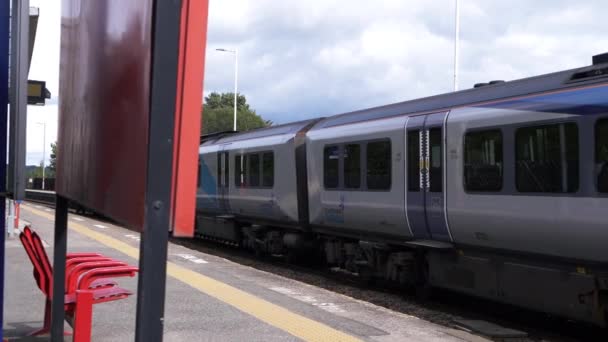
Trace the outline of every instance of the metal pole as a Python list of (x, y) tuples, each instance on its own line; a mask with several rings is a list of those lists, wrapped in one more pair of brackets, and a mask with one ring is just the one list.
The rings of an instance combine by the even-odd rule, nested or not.
[[(7, 110), (8, 98), (8, 70), (9, 66), (8, 53), (4, 52), (0, 54), (0, 160), (5, 161), (0, 164), (0, 177), (3, 181), (0, 184), (0, 293), (4, 294), (5, 252), (5, 242), (6, 234), (5, 229), (9, 227), (5, 219), (6, 193), (6, 176), (7, 128), (7, 124), (8, 114)], [(0, 51), (8, 51), (10, 46), (9, 42), (10, 0), (0, 0)], [(4, 296), (0, 296), (0, 308), (4, 308)], [(0, 324), (4, 324), (3, 317), (3, 310), (0, 310)], [(3, 331), (0, 329), (0, 340), (3, 340)]]
[(235, 81), (234, 88), (234, 123), (233, 130), (237, 132), (237, 92), (238, 72), (238, 49), (235, 48), (234, 52), (235, 56), (235, 78), (234, 83)]
[(45, 190), (45, 166), (46, 166), (45, 162), (45, 158), (46, 136), (46, 123), (42, 123), (44, 131), (43, 134), (43, 147), (42, 170), (42, 190)]
[(173, 144), (175, 121), (176, 89), (180, 48), (180, 23), (182, 2), (180, 0), (168, 1), (154, 1), (152, 32), (153, 47), (152, 54), (148, 150), (144, 219), (144, 223), (140, 245), (140, 272), (138, 280), (136, 325), (135, 342), (155, 342), (163, 340), (167, 253), (170, 223), (171, 193), (173, 178)]
[(64, 312), (65, 290), (65, 271), (67, 244), (67, 230), (68, 208), (68, 200), (60, 195), (56, 195), (55, 229), (54, 234), (54, 247), (53, 270), (53, 287), (51, 310), (51, 341), (64, 341), (64, 323), (65, 317)]
[(10, 68), (11, 72), (10, 83), (10, 112), (9, 155), (8, 162), (10, 167), (8, 176), (9, 184), (8, 192), (12, 194), (13, 200), (21, 200), (25, 199), (26, 130), (27, 102), (27, 84), (29, 52), (29, 0), (12, 0), (12, 18)]
[(455, 31), (454, 54), (454, 91), (458, 91), (458, 68), (459, 60), (458, 62), (459, 54), (459, 32), (460, 28), (459, 11), (459, 0), (455, 0)]

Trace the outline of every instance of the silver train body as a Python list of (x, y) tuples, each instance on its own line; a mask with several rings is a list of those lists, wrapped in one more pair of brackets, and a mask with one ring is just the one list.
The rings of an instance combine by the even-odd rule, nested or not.
[[(322, 254), (326, 262), (367, 277), (382, 278), (418, 288), (440, 287), (605, 326), (608, 319), (608, 70), (608, 64), (598, 63), (591, 66), (517, 81), (489, 85), (459, 92), (244, 133), (218, 135), (206, 139), (200, 149), (200, 178), (197, 207), (197, 232), (203, 235), (233, 240), (253, 250), (273, 254)], [(273, 154), (273, 161), (262, 165), (263, 153)]]

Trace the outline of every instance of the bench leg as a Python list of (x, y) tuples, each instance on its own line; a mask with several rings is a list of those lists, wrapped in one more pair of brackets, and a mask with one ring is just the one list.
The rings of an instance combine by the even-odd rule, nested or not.
[(48, 298), (45, 302), (44, 316), (43, 327), (34, 331), (27, 335), (30, 336), (36, 336), (48, 334), (50, 332), (51, 318), (51, 314), (50, 310), (51, 306), (51, 302)]
[(92, 322), (93, 292), (86, 290), (79, 291), (76, 292), (76, 303), (74, 313), (74, 324), (73, 329), (74, 333), (73, 338), (73, 342), (88, 342), (91, 340)]
[[(40, 328), (28, 334), (28, 336), (36, 336), (45, 335), (50, 333), (51, 323), (51, 302), (48, 298), (45, 302), (44, 316), (43, 327)], [(71, 335), (71, 332), (65, 330), (64, 335), (67, 336)]]

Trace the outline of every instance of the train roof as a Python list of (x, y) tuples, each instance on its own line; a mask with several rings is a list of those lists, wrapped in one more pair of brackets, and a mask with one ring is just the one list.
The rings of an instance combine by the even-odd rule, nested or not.
[(320, 120), (319, 118), (315, 118), (291, 123), (284, 124), (242, 132), (236, 132), (232, 131), (220, 132), (201, 136), (201, 144), (220, 144), (229, 143), (242, 140), (252, 139), (278, 135), (287, 134), (295, 134), (297, 133), (306, 127)]
[(435, 111), (448, 110), (455, 107), (489, 101), (506, 99), (521, 96), (600, 83), (608, 81), (608, 58), (605, 58), (608, 54), (593, 57), (594, 64), (590, 66), (542, 75), (508, 82), (499, 82), (465, 90), (418, 99), (350, 112), (325, 118), (316, 124), (310, 131), (341, 125), (395, 116)]

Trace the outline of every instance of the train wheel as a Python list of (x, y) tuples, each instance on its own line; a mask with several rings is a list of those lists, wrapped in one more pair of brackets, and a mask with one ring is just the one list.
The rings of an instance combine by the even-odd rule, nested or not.
[(416, 263), (417, 269), (416, 276), (415, 289), (416, 297), (421, 300), (428, 300), (432, 295), (432, 288), (429, 281), (429, 267), (423, 254), (418, 254)]

